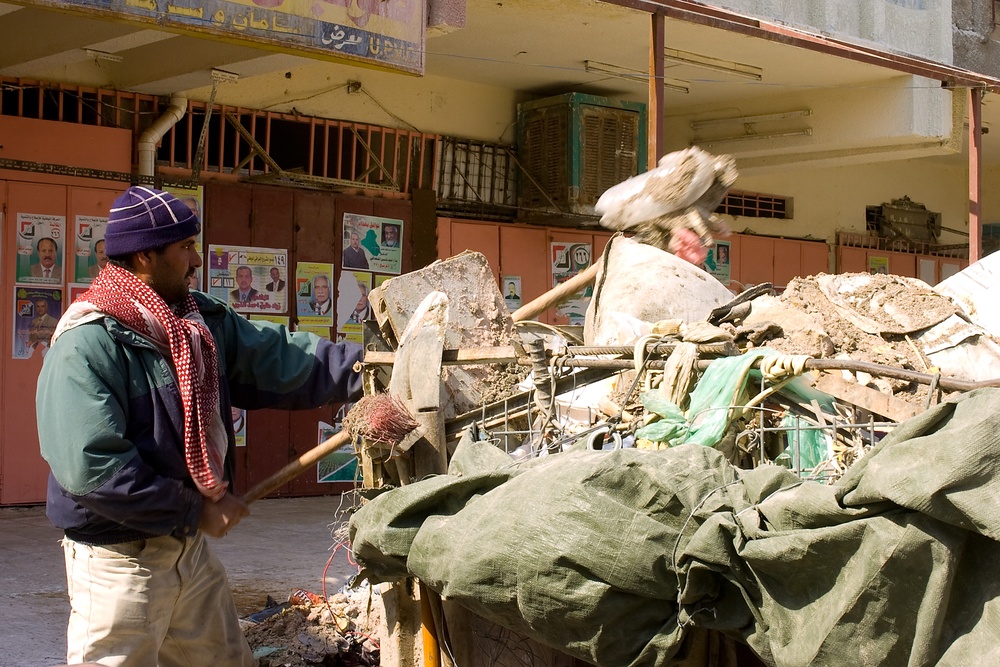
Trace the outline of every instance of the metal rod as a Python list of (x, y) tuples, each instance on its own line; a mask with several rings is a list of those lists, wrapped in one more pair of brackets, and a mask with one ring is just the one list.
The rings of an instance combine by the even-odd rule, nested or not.
[[(926, 373), (863, 361), (834, 359), (808, 359), (805, 365), (806, 370), (839, 370), (860, 371), (879, 376), (899, 379), (926, 385), (931, 385), (937, 377), (937, 386), (946, 391), (959, 391), (963, 392), (985, 387), (1000, 387), (1000, 378), (981, 381), (972, 381)], [(566, 367), (615, 370), (628, 370), (635, 367), (632, 359), (603, 359), (572, 357), (559, 357), (557, 362)], [(646, 362), (646, 367), (655, 370), (664, 368), (666, 361), (651, 360)], [(706, 370), (713, 360), (701, 360), (696, 363), (699, 370)]]

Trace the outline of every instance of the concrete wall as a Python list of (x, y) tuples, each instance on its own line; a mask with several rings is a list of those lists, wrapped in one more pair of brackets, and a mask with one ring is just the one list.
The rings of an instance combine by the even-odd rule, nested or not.
[(952, 10), (950, 0), (837, 0), (833, 2), (816, 2), (812, 0), (718, 0), (711, 3), (737, 12), (842, 38), (859, 40), (944, 63), (952, 63)]
[[(790, 171), (753, 176), (740, 176), (734, 189), (793, 197), (794, 216), (793, 220), (766, 220), (754, 218), (737, 218), (728, 220), (734, 231), (739, 232), (749, 228), (760, 234), (815, 238), (833, 242), (837, 231), (865, 232), (865, 206), (877, 205), (905, 196), (942, 215), (942, 226), (968, 231), (968, 196), (966, 172), (962, 165), (942, 164), (940, 160), (907, 160), (883, 164)], [(1000, 211), (1000, 194), (993, 194), (986, 203), (986, 210)], [(942, 243), (964, 243), (967, 237), (944, 233), (941, 238)]]
[(993, 0), (952, 0), (953, 25), (954, 65), (992, 76), (1000, 76), (1000, 43), (996, 39), (997, 33), (994, 29), (994, 20), (992, 8)]

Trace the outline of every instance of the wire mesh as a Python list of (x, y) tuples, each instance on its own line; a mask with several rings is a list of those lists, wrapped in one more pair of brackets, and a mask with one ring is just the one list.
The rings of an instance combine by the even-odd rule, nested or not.
[[(834, 401), (832, 413), (814, 403), (810, 405), (795, 401), (779, 391), (763, 404), (750, 407), (740, 404), (719, 406), (712, 409), (733, 411), (730, 431), (740, 450), (729, 457), (740, 467), (749, 468), (764, 465), (782, 465), (802, 479), (828, 483), (836, 481), (855, 462), (897, 426), (896, 422), (882, 420), (851, 404)], [(608, 450), (623, 446), (634, 446), (634, 439), (627, 437), (634, 427), (577, 400), (581, 387), (574, 385), (572, 390), (554, 395), (550, 410), (538, 406), (536, 388), (527, 389), (529, 400), (509, 399), (511, 408), (487, 416), (484, 406), (475, 427), (480, 439), (491, 442), (512, 456), (513, 460), (523, 460), (561, 451), (585, 439), (589, 448)], [(826, 445), (826, 457), (810, 466), (804, 443), (810, 434), (820, 434)], [(561, 378), (573, 378), (577, 369), (559, 368), (557, 359), (550, 372), (552, 383)], [(625, 396), (626, 400), (636, 392), (642, 373), (632, 378)], [(764, 392), (769, 384), (760, 377), (758, 391)], [(691, 422), (698, 420), (703, 414), (687, 415)], [(626, 373), (618, 373), (619, 380), (627, 379)]]

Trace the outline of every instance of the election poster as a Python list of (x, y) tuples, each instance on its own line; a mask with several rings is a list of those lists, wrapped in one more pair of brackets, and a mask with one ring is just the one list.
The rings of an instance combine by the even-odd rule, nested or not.
[(276, 314), (286, 312), (287, 306), (286, 290), (268, 290), (273, 268), (285, 272), (287, 263), (287, 250), (238, 246), (210, 245), (208, 255), (208, 288), (209, 294), (226, 301), (239, 313), (265, 313)]
[(368, 295), (371, 290), (373, 277), (371, 273), (363, 272), (353, 272), (345, 270), (341, 272), (341, 277), (338, 283), (337, 312), (337, 333), (361, 334), (362, 324), (370, 315), (370, 309)]
[(65, 301), (67, 305), (73, 303), (81, 295), (88, 290), (92, 286), (88, 283), (69, 283), (67, 286), (68, 295)]
[(503, 290), (505, 303), (509, 311), (514, 311), (521, 307), (522, 303), (521, 276), (506, 275), (502, 277), (501, 285)]
[(15, 282), (61, 286), (63, 282), (63, 275), (66, 229), (66, 216), (24, 213), (17, 213), (17, 257)]
[(13, 325), (13, 343), (12, 358), (17, 359), (28, 359), (34, 356), (44, 357), (49, 347), (59, 319), (64, 309), (64, 291), (60, 288), (54, 288), (30, 286), (15, 286), (14, 291), (15, 315)]
[[(588, 267), (591, 261), (591, 243), (557, 242), (551, 242), (551, 263), (554, 288), (576, 275)], [(569, 325), (583, 325), (587, 308), (593, 292), (592, 286), (588, 286), (556, 308), (557, 315), (569, 318)]]
[(299, 324), (297, 327), (297, 331), (312, 333), (317, 336), (331, 341), (331, 329), (329, 326), (307, 325)]
[(105, 233), (108, 217), (76, 215), (75, 220), (75, 242), (74, 253), (75, 257), (73, 282), (80, 283), (91, 283), (107, 262), (107, 255), (105, 251)]
[[(356, 452), (353, 443), (334, 452), (319, 460), (317, 464), (317, 483), (343, 482), (354, 482), (358, 473)], [(337, 423), (331, 424), (322, 421), (318, 422), (317, 445), (322, 443), (342, 430), (342, 421), (346, 413), (346, 408), (341, 408), (337, 415)]]
[(705, 270), (719, 280), (723, 284), (728, 286), (731, 280), (730, 248), (730, 242), (726, 241), (716, 241), (714, 247), (709, 248), (704, 264)]
[(256, 320), (263, 321), (267, 321), (277, 325), (283, 326), (287, 328), (289, 327), (289, 316), (262, 314), (251, 314), (247, 318), (252, 321)]
[(400, 274), (401, 270), (403, 220), (385, 218), (349, 213), (345, 213), (343, 221), (343, 246), (342, 267), (346, 269), (372, 271), (377, 273)]
[(231, 406), (231, 416), (235, 437), (235, 445), (238, 447), (246, 447), (246, 410)]
[(295, 280), (296, 312), (300, 326), (309, 326), (332, 327), (334, 314), (333, 291), (333, 265), (326, 263), (299, 262), (296, 266)]

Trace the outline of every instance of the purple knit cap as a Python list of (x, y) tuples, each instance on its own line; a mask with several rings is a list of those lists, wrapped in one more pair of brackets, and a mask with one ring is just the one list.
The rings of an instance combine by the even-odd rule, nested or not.
[(170, 193), (142, 186), (133, 186), (113, 202), (105, 232), (105, 254), (110, 257), (122, 257), (136, 252), (161, 248), (197, 234), (200, 229), (200, 222), (194, 212), (185, 204)]

